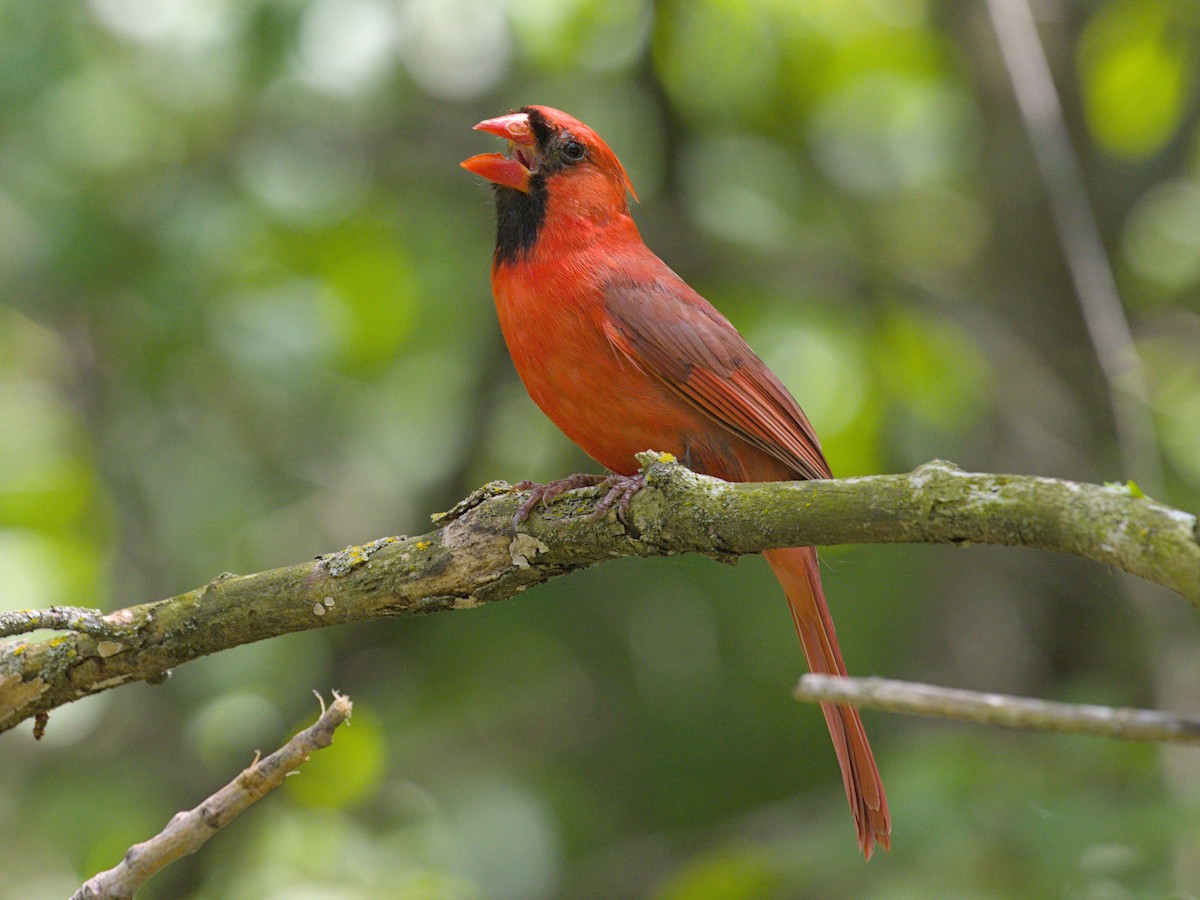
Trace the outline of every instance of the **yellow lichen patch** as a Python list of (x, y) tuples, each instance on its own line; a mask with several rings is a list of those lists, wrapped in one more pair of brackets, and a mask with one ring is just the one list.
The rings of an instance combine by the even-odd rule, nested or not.
[(332, 577), (338, 577), (346, 574), (355, 568), (367, 562), (373, 554), (383, 547), (401, 540), (401, 536), (388, 536), (360, 546), (350, 546), (339, 552), (318, 557), (321, 563)]
[(431, 545), (430, 541), (421, 540), (416, 542), (415, 547), (418, 550), (422, 551), (428, 549)]
[(673, 463), (677, 462), (677, 458), (672, 453), (666, 452), (661, 452), (658, 456), (658, 462), (663, 463)]

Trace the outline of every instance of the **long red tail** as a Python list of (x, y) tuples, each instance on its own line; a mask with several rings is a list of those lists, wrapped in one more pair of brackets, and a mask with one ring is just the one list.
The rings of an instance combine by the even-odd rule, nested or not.
[[(868, 860), (876, 843), (890, 850), (890, 817), (882, 782), (860, 716), (853, 707), (834, 704), (821, 704), (840, 766), (847, 797), (855, 820), (860, 848)], [(810, 670), (819, 674), (847, 675), (833, 624), (823, 593), (815, 548), (805, 547), (767, 551), (764, 555), (784, 589)]]

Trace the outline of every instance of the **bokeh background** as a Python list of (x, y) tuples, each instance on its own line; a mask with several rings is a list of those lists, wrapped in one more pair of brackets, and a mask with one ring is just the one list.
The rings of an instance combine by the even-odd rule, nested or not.
[[(479, 119), (532, 102), (562, 107), (598, 128), (626, 163), (642, 200), (634, 212), (650, 245), (732, 319), (805, 405), (838, 475), (904, 471), (937, 456), (968, 468), (1138, 483), (1183, 509), (1200, 509), (1200, 22), (1190, 1), (1039, 2), (1035, 8), (1075, 151), (1143, 362), (1163, 479), (1122, 463), (1109, 398), (985, 5), (914, 0), (312, 0), (0, 1), (0, 607), (82, 604), (111, 609), (188, 590), (224, 571), (255, 572), (391, 533), (426, 531), (429, 516), (489, 479), (542, 479), (593, 468), (527, 400), (500, 342), (487, 282), (493, 226), (489, 191), (456, 165), (496, 143), (469, 129)], [(803, 663), (780, 591), (757, 558), (730, 569), (702, 559), (612, 562), (486, 609), (285, 637), (183, 666), (164, 686), (131, 685), (57, 711), (40, 745), (27, 728), (0, 737), (0, 893), (19, 898), (61, 897), (316, 715), (312, 689), (348, 691), (356, 704), (353, 725), (274, 796), (148, 886), (144, 897), (430, 898), (1089, 897), (1193, 896), (1200, 888), (1200, 761), (1196, 753), (867, 714), (894, 815), (894, 851), (862, 864), (821, 714), (789, 698)], [(1086, 562), (1023, 550), (872, 546), (824, 550), (826, 585), (851, 671), (1090, 702), (1199, 709), (1195, 616), (1182, 601)]]

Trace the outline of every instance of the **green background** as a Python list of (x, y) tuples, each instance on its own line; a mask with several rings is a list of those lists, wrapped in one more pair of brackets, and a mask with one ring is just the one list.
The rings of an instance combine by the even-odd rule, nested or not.
[[(456, 164), (497, 144), (469, 126), (527, 102), (561, 107), (596, 127), (624, 160), (642, 200), (634, 213), (649, 244), (734, 322), (807, 408), (837, 475), (903, 471), (938, 456), (969, 469), (1138, 482), (1182, 509), (1200, 509), (1200, 18), (1193, 3), (1139, 0), (1039, 4), (1041, 35), (1144, 365), (1167, 480), (1154, 488), (1121, 465), (1105, 383), (1083, 326), (1047, 201), (983, 4), (908, 0), (506, 0), (93, 0), (89, 3), (0, 1), (0, 608), (68, 603), (112, 609), (192, 589), (224, 571), (255, 572), (391, 533), (426, 531), (429, 517), (488, 479), (545, 479), (594, 467), (528, 401), (502, 348), (489, 294), (491, 193)], [(149, 885), (143, 897), (375, 898), (1156, 897), (1200, 891), (1200, 759), (1180, 751), (867, 714), (894, 817), (894, 851), (862, 863), (821, 714), (789, 698), (803, 663), (780, 590), (757, 558), (730, 569), (700, 558), (609, 563), (486, 609), (290, 636), (185, 665), (164, 686), (132, 685), (56, 711), (40, 745), (25, 727), (0, 739), (0, 894), (61, 897), (315, 717), (312, 688), (350, 693), (354, 724), (275, 795)], [(871, 546), (824, 550), (825, 581), (851, 672), (1099, 703), (1198, 709), (1195, 617), (1180, 599), (1082, 561), (1022, 550)]]

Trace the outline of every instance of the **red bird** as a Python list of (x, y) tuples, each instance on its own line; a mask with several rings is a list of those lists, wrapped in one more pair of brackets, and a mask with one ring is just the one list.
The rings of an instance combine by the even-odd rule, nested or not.
[[(831, 473), (811, 424), (795, 400), (728, 321), (644, 245), (626, 202), (633, 186), (617, 157), (592, 129), (562, 111), (531, 105), (515, 113), (480, 122), (475, 128), (508, 140), (510, 152), (477, 155), (460, 164), (493, 183), (498, 221), (491, 280), (500, 325), (517, 370), (533, 400), (568, 437), (614, 475), (577, 476), (537, 487), (517, 517), (569, 487), (603, 483), (612, 488), (601, 508), (624, 503), (641, 485), (635, 453), (649, 449), (671, 452), (693, 470), (734, 482), (830, 478)], [(889, 849), (890, 817), (881, 780), (858, 712), (847, 705), (823, 704), (862, 850), (868, 860), (876, 843)], [(846, 671), (821, 584), (815, 548), (769, 550), (764, 554), (784, 590), (811, 671), (844, 675)]]

